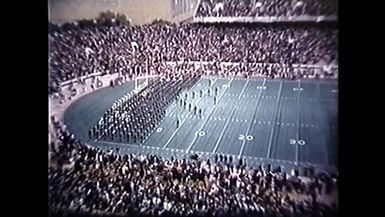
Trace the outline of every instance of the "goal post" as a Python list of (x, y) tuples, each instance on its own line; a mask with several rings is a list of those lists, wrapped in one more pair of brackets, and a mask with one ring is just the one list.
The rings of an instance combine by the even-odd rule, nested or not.
[(142, 76), (136, 76), (134, 80), (135, 84), (135, 91), (139, 91), (141, 89), (145, 87), (149, 84), (149, 80), (152, 79), (154, 79), (160, 77), (160, 75), (147, 75), (149, 74)]

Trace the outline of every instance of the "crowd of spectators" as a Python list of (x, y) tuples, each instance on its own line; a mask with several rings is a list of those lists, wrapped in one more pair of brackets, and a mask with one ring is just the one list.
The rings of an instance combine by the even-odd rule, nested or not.
[(56, 90), (61, 82), (92, 74), (108, 74), (117, 73), (134, 75), (133, 66), (143, 68), (151, 68), (159, 73), (161, 62), (172, 61), (200, 61), (223, 62), (262, 63), (293, 64), (329, 64), (337, 61), (338, 42), (337, 44), (338, 31), (334, 28), (326, 27), (287, 27), (283, 26), (273, 27), (262, 26), (253, 28), (243, 27), (236, 27), (203, 26), (196, 24), (183, 24), (178, 26), (174, 24), (160, 23), (138, 26), (130, 26), (115, 22), (99, 24), (95, 21), (84, 24), (69, 24), (51, 29), (49, 36), (49, 58), (50, 86)]
[(151, 216), (286, 216), (337, 216), (337, 205), (333, 202), (328, 203), (320, 199), (325, 195), (330, 195), (337, 190), (337, 175), (319, 174), (309, 174), (308, 180), (304, 181), (298, 176), (298, 172), (288, 174), (279, 167), (273, 169), (270, 165), (253, 168), (249, 167), (244, 159), (234, 159), (230, 156), (224, 155), (217, 155), (214, 160), (187, 157), (183, 159), (167, 159), (160, 156), (150, 155), (122, 154), (119, 149), (107, 151), (83, 144), (74, 138), (59, 121), (53, 120), (52, 122), (57, 140), (53, 141), (50, 145), (51, 160), (49, 168), (49, 205), (51, 214), (70, 212), (77, 214), (121, 214), (133, 216), (140, 213)]
[(324, 16), (337, 15), (338, 7), (338, 0), (201, 0), (197, 10), (196, 17), (273, 17), (318, 16)]

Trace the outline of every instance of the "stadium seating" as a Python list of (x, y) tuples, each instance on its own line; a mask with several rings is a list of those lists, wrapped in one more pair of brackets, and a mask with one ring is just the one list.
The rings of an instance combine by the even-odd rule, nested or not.
[[(266, 27), (250, 28), (242, 27), (238, 28), (204, 27), (192, 24), (186, 24), (179, 26), (171, 24), (157, 24), (131, 27), (119, 24), (114, 25), (97, 25), (84, 27), (74, 26), (59, 29), (50, 33), (49, 41), (50, 49), (49, 56), (50, 86), (52, 91), (57, 90), (62, 82), (84, 76), (96, 74), (112, 74), (117, 73), (134, 75), (133, 65), (143, 69), (149, 66), (160, 72), (160, 62), (189, 61), (228, 62), (253, 64), (257, 63), (280, 64), (317, 64), (322, 65), (335, 63), (338, 61), (337, 52), (338, 47), (337, 40), (338, 31), (333, 28), (311, 27)], [(286, 77), (290, 77), (289, 73)]]
[(201, 0), (197, 10), (196, 17), (287, 17), (310, 16), (326, 16), (337, 15), (338, 7), (338, 2), (335, 0), (325, 0), (321, 1), (315, 0), (296, 0), (292, 1), (288, 0)]
[(322, 197), (336, 191), (337, 179), (324, 174), (320, 175), (314, 175), (304, 183), (297, 174), (290, 175), (280, 170), (267, 167), (250, 168), (244, 163), (229, 162), (222, 155), (213, 162), (202, 159), (166, 159), (160, 156), (153, 155), (119, 154), (119, 150), (106, 151), (83, 144), (75, 138), (56, 121), (55, 126), (59, 139), (51, 144), (51, 161), (49, 169), (49, 198), (51, 213), (64, 213), (68, 215), (95, 214), (135, 215), (168, 216), (221, 216), (228, 215), (239, 216), (243, 215), (264, 216), (337, 216), (337, 209), (335, 204), (329, 204), (322, 202)]

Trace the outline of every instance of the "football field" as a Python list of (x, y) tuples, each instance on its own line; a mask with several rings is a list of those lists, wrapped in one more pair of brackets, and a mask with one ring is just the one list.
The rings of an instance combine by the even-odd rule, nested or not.
[[(168, 107), (165, 118), (142, 144), (127, 144), (116, 141), (92, 141), (87, 138), (89, 128), (96, 124), (100, 117), (112, 104), (116, 100), (134, 88), (133, 82), (113, 88), (104, 88), (81, 98), (70, 106), (65, 113), (65, 122), (69, 128), (77, 137), (90, 144), (103, 148), (119, 147), (122, 153), (149, 153), (161, 155), (165, 157), (173, 156), (180, 157), (196, 153), (205, 158), (212, 158), (217, 153), (223, 153), (231, 155), (236, 159), (243, 157), (251, 167), (261, 164), (283, 165), (287, 169), (310, 164), (321, 170), (336, 170), (338, 150), (338, 85), (336, 81), (304, 80), (293, 81), (283, 80), (228, 78), (211, 77), (201, 79), (190, 90), (184, 91), (180, 96), (184, 98), (187, 92), (187, 102), (204, 110), (201, 116), (181, 106), (177, 100)], [(211, 89), (219, 88), (217, 95), (212, 91), (208, 94), (211, 79)], [(198, 93), (201, 89), (204, 93), (201, 98)], [(179, 118), (179, 127), (176, 125)]]

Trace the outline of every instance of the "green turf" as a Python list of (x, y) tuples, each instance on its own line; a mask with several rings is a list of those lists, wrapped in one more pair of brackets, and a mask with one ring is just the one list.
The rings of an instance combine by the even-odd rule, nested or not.
[[(102, 147), (120, 147), (125, 153), (134, 152), (141, 153), (154, 152), (165, 156), (176, 155), (186, 155), (186, 150), (199, 153), (205, 156), (211, 156), (216, 153), (227, 153), (236, 156), (245, 156), (251, 162), (257, 163), (261, 162), (283, 164), (290, 166), (310, 163), (321, 168), (332, 168), (337, 166), (337, 137), (338, 133), (337, 110), (338, 92), (332, 91), (338, 88), (337, 83), (333, 81), (307, 81), (253, 80), (213, 78), (212, 86), (220, 88), (215, 106), (213, 95), (200, 98), (197, 94), (193, 100), (189, 94), (188, 101), (204, 109), (203, 117), (199, 118), (181, 107), (176, 102), (168, 108), (166, 117), (152, 134), (147, 139), (142, 146), (136, 146), (98, 142), (94, 145)], [(71, 105), (65, 113), (65, 122), (78, 138), (86, 141), (88, 129), (95, 124), (103, 113), (111, 106), (114, 101), (133, 89), (133, 84), (129, 83), (115, 88), (105, 88), (83, 97)], [(208, 79), (201, 79), (189, 92), (208, 89)], [(178, 115), (180, 122), (180, 127), (176, 129), (176, 119)], [(304, 140), (299, 143), (291, 144), (292, 140)], [(303, 91), (298, 91), (301, 87)]]

